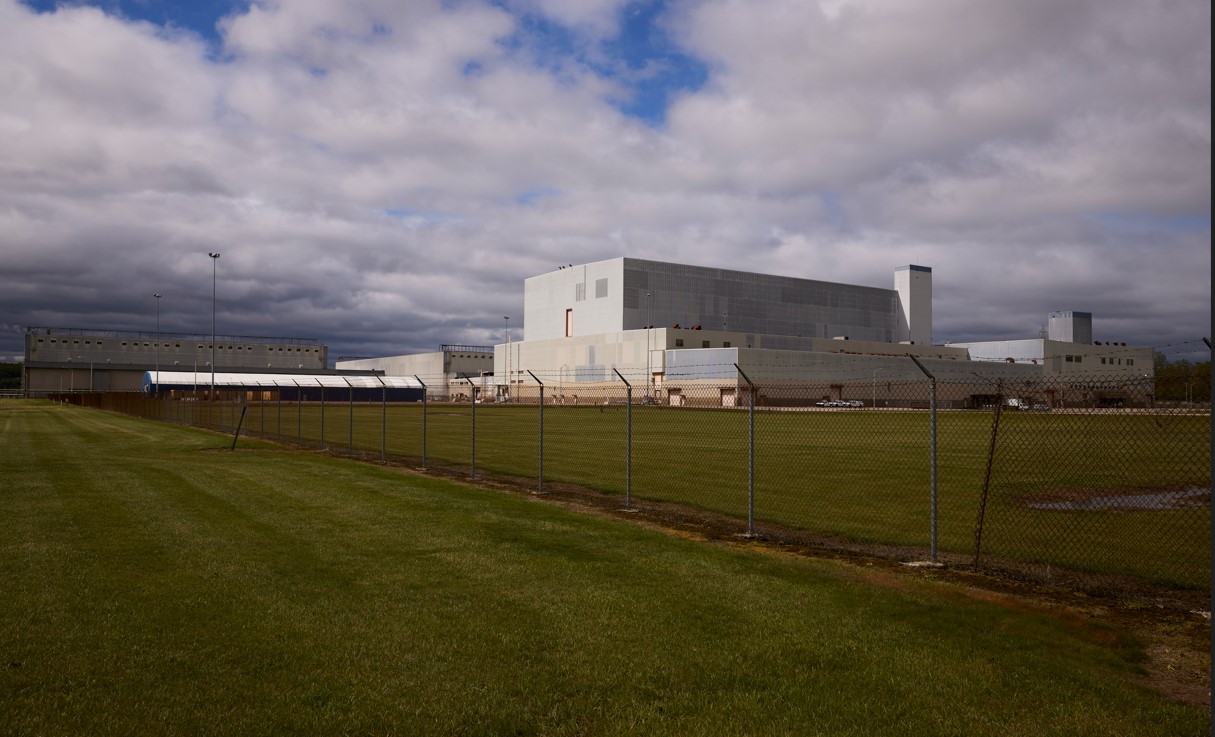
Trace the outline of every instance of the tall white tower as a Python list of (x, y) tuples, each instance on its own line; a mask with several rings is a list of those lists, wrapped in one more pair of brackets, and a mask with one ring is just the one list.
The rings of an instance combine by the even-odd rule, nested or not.
[(1049, 313), (1047, 336), (1049, 340), (1065, 342), (1087, 344), (1092, 343), (1092, 313), (1073, 311), (1057, 311)]
[(896, 267), (894, 274), (894, 288), (898, 295), (898, 307), (895, 322), (894, 336), (895, 342), (909, 342), (919, 345), (932, 345), (932, 270), (928, 267), (913, 265)]

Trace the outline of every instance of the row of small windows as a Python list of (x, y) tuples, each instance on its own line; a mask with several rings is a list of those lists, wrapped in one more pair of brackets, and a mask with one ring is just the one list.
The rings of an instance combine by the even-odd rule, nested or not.
[[(684, 339), (680, 338), (675, 338), (675, 347), (685, 347)], [(703, 339), (701, 347), (704, 348), (711, 348), (711, 341)], [(721, 344), (723, 348), (729, 348), (733, 346), (730, 341), (725, 341)]]
[[(1134, 359), (1130, 358), (1100, 357), (1100, 361), (1102, 365), (1119, 365), (1134, 366)], [(1065, 362), (1082, 363), (1083, 355), (1065, 355)]]
[[(307, 352), (320, 353), (318, 349), (271, 347), (268, 351)], [(160, 344), (155, 344), (144, 342), (141, 347), (174, 348), (182, 348), (181, 343), (170, 344), (166, 343)], [(257, 349), (253, 346), (226, 346), (218, 345), (217, 350), (245, 350), (252, 351)], [(136, 347), (140, 346), (139, 342), (122, 341), (120, 346), (127, 346), (132, 345)], [(198, 344), (197, 349), (211, 348), (209, 345)], [(96, 341), (95, 346), (101, 347), (105, 344), (101, 341)], [(85, 340), (84, 345), (93, 345), (93, 341)], [(73, 340), (72, 344), (80, 344), (81, 340)], [(56, 343), (57, 339), (49, 339), (49, 343)], [(45, 339), (39, 338), (37, 342), (42, 343)], [(61, 343), (66, 344), (69, 343), (65, 338)]]

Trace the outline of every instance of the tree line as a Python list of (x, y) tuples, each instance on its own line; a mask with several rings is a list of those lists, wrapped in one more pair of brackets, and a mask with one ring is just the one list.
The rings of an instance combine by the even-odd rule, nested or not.
[(1211, 402), (1211, 361), (1193, 362), (1183, 359), (1170, 362), (1162, 354), (1157, 354), (1155, 362), (1155, 400), (1160, 401), (1176, 401)]
[(18, 363), (0, 363), (0, 390), (17, 390), (21, 388), (22, 368), (22, 364)]

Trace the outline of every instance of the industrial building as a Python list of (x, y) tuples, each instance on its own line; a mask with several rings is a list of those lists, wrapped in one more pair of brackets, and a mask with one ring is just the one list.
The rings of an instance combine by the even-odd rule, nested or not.
[[(665, 403), (682, 404), (688, 389), (721, 391), (720, 403), (729, 405), (744, 383), (740, 372), (755, 381), (822, 384), (837, 399), (844, 386), (880, 374), (885, 382), (922, 381), (924, 374), (907, 356), (914, 356), (941, 381), (952, 382), (957, 407), (987, 395), (994, 381), (1037, 381), (1047, 378), (1115, 377), (1140, 383), (1152, 375), (1152, 349), (1092, 342), (1092, 314), (1080, 312), (1051, 312), (1047, 334), (1034, 339), (935, 345), (932, 340), (932, 269), (912, 264), (895, 268), (891, 289), (628, 258), (615, 259), (568, 266), (524, 280), (524, 340), (495, 346), (493, 352), (489, 398), (506, 399), (543, 379), (557, 401), (593, 386), (620, 386), (615, 372), (641, 381), (646, 397), (661, 396)], [(434, 353), (415, 358), (400, 356), (338, 365), (398, 373), (400, 366), (419, 367), (427, 360), (433, 369), (410, 374), (453, 377), (449, 370), (438, 372)]]
[(26, 329), (23, 371), (23, 386), (28, 396), (42, 396), (49, 393), (88, 391), (140, 391), (145, 372), (159, 370), (206, 374), (209, 383), (213, 355), (216, 370), (256, 373), (312, 373), (328, 371), (328, 349), (316, 339), (237, 336), (216, 336), (213, 350), (211, 334), (164, 333), (66, 328), (30, 327)]
[(428, 394), (436, 398), (468, 399), (470, 383), (475, 384), (482, 393), (492, 385), (495, 349), (488, 346), (442, 345), (439, 351), (377, 358), (352, 359), (338, 362), (337, 368), (344, 371), (349, 370), (369, 371), (392, 377), (408, 377), (425, 381)]

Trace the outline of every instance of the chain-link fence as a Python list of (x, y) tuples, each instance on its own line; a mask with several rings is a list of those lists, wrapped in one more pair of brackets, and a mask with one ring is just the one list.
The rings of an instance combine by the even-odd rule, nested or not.
[(745, 369), (733, 364), (665, 374), (661, 381), (608, 369), (545, 373), (524, 371), (508, 386), (486, 378), (417, 377), (427, 388), (418, 401), (402, 403), (336, 388), (307, 398), (272, 391), (178, 392), (157, 399), (135, 394), (75, 394), (59, 398), (89, 406), (484, 479), (509, 481), (540, 491), (561, 489), (624, 507), (646, 506), (747, 534), (1066, 580), (1070, 576), (1210, 591), (1210, 381), (1163, 375), (1001, 376), (996, 372), (945, 373), (906, 358), (888, 365), (814, 381), (776, 380), (779, 370)]

